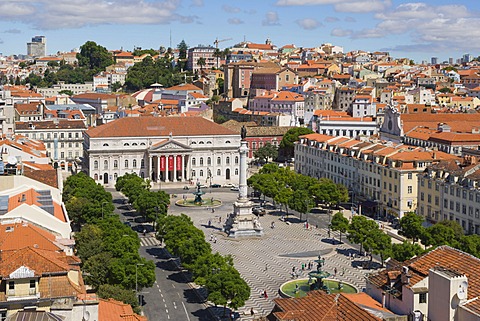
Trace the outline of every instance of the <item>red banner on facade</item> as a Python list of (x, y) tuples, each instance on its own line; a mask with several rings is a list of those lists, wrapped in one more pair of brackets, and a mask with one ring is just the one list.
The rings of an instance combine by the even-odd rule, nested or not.
[(182, 169), (182, 156), (178, 155), (177, 157), (176, 155), (176, 167), (177, 171), (181, 171)]
[(165, 156), (161, 156), (160, 159), (160, 171), (165, 171), (166, 165), (166, 158)]
[(174, 169), (174, 158), (173, 156), (169, 156), (168, 159), (168, 169), (169, 171), (173, 171)]

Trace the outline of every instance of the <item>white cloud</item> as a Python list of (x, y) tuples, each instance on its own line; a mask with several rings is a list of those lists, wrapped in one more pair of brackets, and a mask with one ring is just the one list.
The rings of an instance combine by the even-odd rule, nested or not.
[(354, 32), (351, 36), (353, 39), (366, 38), (381, 38), (385, 36), (384, 32), (376, 28), (372, 28), (374, 29), (363, 29), (359, 31)]
[(324, 21), (330, 23), (334, 22), (338, 22), (340, 19), (336, 17), (327, 17), (323, 20), (326, 20)]
[(237, 25), (242, 24), (245, 22), (241, 20), (242, 19), (236, 18), (230, 18), (226, 21), (230, 24)]
[(265, 26), (276, 26), (280, 25), (279, 20), (278, 13), (273, 11), (270, 11), (266, 13), (265, 18), (262, 22), (262, 25)]
[[(180, 0), (83, 0), (67, 1), (45, 0), (21, 0), (17, 2), (0, 3), (0, 19), (23, 22), (31, 25), (36, 28), (42, 29), (77, 28), (91, 25), (112, 24), (162, 24), (169, 23), (173, 21), (188, 22), (194, 22), (199, 18), (192, 16), (184, 16), (177, 13), (176, 12), (180, 5)], [(204, 1), (195, 0), (194, 3), (199, 4)]]
[(345, 17), (344, 21), (347, 22), (356, 22), (356, 19), (353, 17), (347, 16), (349, 17)]
[(192, 6), (197, 7), (203, 7), (204, 3), (204, 1), (202, 0), (192, 0)]
[(336, 28), (331, 31), (331, 36), (340, 37), (344, 37), (351, 36), (353, 33), (353, 31), (349, 29), (346, 29)]
[(296, 6), (319, 5), (333, 5), (334, 9), (339, 12), (351, 12), (355, 13), (372, 12), (379, 12), (383, 11), (392, 5), (392, 0), (277, 0), (276, 5), (281, 6)]
[(222, 7), (223, 11), (227, 12), (228, 13), (238, 13), (242, 11), (243, 10), (237, 7), (227, 5), (223, 5)]
[(306, 19), (301, 19), (296, 21), (297, 24), (301, 27), (306, 30), (312, 30), (317, 28), (320, 26), (322, 26), (322, 24), (315, 19), (309, 18), (304, 18)]

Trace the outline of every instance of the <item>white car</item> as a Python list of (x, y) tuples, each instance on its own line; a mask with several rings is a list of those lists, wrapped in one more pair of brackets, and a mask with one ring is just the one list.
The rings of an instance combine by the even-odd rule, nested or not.
[(226, 183), (228, 184), (225, 184), (222, 186), (228, 188), (235, 187), (235, 185), (231, 183)]
[(239, 191), (239, 187), (238, 186), (234, 186), (229, 189), (232, 191)]

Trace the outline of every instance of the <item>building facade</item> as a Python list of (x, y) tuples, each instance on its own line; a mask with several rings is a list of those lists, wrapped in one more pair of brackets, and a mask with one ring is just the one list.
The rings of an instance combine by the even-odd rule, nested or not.
[(158, 183), (181, 182), (209, 184), (238, 183), (239, 163), (238, 149), (240, 145), (240, 134), (200, 117), (128, 117), (116, 120), (95, 128), (90, 129), (85, 133), (84, 150), (84, 162), (83, 167), (90, 177), (103, 184), (114, 184), (117, 178), (127, 173), (135, 173), (141, 177)]

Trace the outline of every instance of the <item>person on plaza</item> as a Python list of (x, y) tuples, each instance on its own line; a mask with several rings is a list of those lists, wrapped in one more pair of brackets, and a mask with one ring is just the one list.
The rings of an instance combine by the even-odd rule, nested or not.
[(267, 299), (268, 299), (268, 295), (266, 290), (264, 290), (263, 295), (264, 293), (264, 298)]
[(296, 273), (295, 272), (296, 267), (294, 265), (292, 268), (292, 272)]
[(210, 241), (214, 241), (213, 240), (214, 237), (212, 233), (210, 236)]
[(211, 225), (211, 220), (209, 220), (208, 223), (208, 227), (212, 226)]
[(223, 218), (219, 217), (219, 223), (221, 223), (222, 219)]
[(214, 243), (217, 243), (217, 237), (214, 237)]
[(334, 276), (338, 275), (337, 274), (337, 269), (335, 266), (334, 271)]
[(254, 316), (255, 313), (253, 307), (250, 309), (250, 315), (253, 316)]
[(305, 269), (305, 264), (303, 263), (302, 262), (301, 267), (302, 271), (306, 270)]
[(269, 265), (265, 264), (265, 268), (264, 271), (267, 271), (268, 270), (268, 266)]

